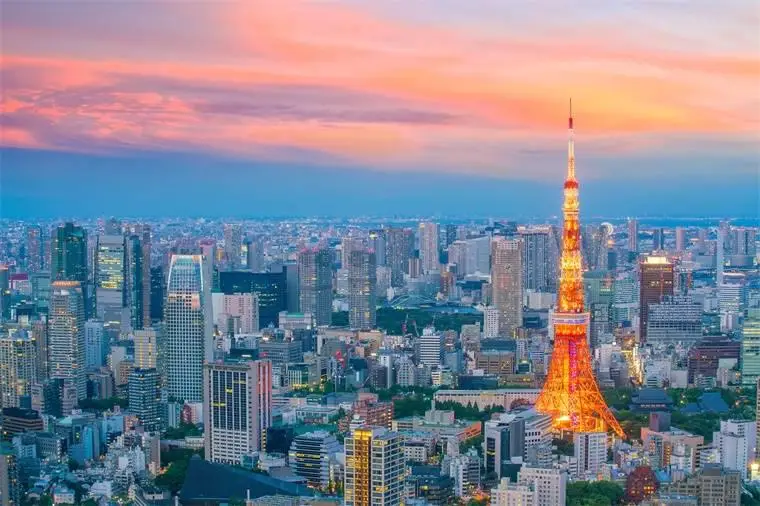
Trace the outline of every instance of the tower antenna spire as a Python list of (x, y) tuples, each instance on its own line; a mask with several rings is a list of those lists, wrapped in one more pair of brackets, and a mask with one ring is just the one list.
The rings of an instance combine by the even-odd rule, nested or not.
[(573, 128), (573, 123), (572, 104), (572, 98), (570, 98), (569, 101), (569, 129), (572, 130)]

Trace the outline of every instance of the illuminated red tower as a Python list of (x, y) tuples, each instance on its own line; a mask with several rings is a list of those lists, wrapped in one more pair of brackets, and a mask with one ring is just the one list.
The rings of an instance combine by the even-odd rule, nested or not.
[(553, 314), (554, 346), (547, 377), (536, 405), (538, 411), (552, 416), (554, 429), (578, 432), (604, 431), (611, 429), (620, 436), (624, 436), (623, 430), (608, 408), (599, 390), (592, 372), (590, 351), (587, 340), (587, 332), (590, 314), (584, 311), (584, 296), (582, 276), (582, 260), (580, 246), (579, 198), (579, 185), (575, 175), (572, 107), (570, 105), (567, 179), (564, 184), (564, 195), (563, 214), (564, 220), (563, 243), (560, 267), (561, 272), (557, 311)]

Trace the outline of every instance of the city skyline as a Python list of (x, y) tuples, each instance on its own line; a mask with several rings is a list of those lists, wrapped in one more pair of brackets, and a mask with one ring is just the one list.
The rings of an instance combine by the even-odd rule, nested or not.
[[(264, 207), (270, 215), (373, 214), (394, 205), (400, 213), (443, 214), (454, 197), (463, 214), (553, 214), (559, 197), (551, 182), (563, 174), (562, 125), (568, 97), (574, 97), (579, 140), (578, 167), (587, 185), (588, 214), (689, 214), (753, 216), (758, 210), (758, 115), (757, 10), (748, 2), (690, 5), (688, 10), (669, 5), (554, 6), (555, 15), (547, 17), (529, 4), (516, 11), (485, 0), (474, 10), (449, 1), (433, 9), (423, 4), (405, 9), (364, 1), (323, 3), (258, 3), (255, 10), (240, 4), (174, 5), (8, 4), (4, 10), (2, 160), (3, 216), (52, 216), (66, 203), (74, 217), (95, 214), (134, 215), (147, 207), (152, 215), (196, 215), (199, 197), (210, 215), (260, 216)], [(108, 195), (116, 180), (141, 191), (140, 202), (125, 202)], [(75, 185), (91, 199), (64, 200)], [(165, 201), (169, 193), (186, 195), (188, 203)], [(273, 184), (284, 191), (272, 196)]]

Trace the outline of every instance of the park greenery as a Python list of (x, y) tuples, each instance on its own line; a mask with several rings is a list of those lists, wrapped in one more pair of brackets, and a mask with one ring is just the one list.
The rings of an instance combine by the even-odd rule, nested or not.
[(486, 421), (491, 419), (493, 413), (503, 413), (505, 410), (503, 406), (489, 406), (481, 410), (476, 406), (469, 402), (466, 406), (452, 401), (436, 402), (436, 409), (454, 411), (455, 418), (459, 420)]
[[(680, 410), (691, 403), (698, 403), (705, 390), (694, 388), (669, 388), (665, 390), (673, 401), (673, 409), (671, 413), (671, 425), (688, 432), (703, 436), (707, 443), (712, 442), (713, 432), (719, 430), (720, 420), (733, 419), (753, 419), (755, 408), (755, 389), (743, 387), (719, 389), (721, 397), (729, 407), (729, 411), (722, 414), (701, 410), (697, 413), (685, 413)], [(636, 390), (629, 388), (604, 390), (603, 394), (608, 406), (615, 410), (615, 415), (623, 428), (628, 438), (639, 439), (642, 427), (648, 427), (648, 413), (633, 412), (629, 409), (632, 396), (636, 394)]]
[(594, 482), (580, 481), (568, 483), (566, 494), (566, 504), (569, 506), (611, 506), (621, 504), (625, 490), (618, 484), (610, 481), (598, 481)]
[[(423, 328), (433, 325), (438, 331), (453, 330), (460, 331), (463, 324), (482, 323), (483, 319), (482, 313), (443, 313), (418, 309), (398, 309), (386, 307), (377, 308), (377, 327), (392, 335), (403, 335), (403, 327), (406, 322), (406, 331), (410, 333), (416, 332), (421, 333)], [(332, 313), (332, 326), (348, 327), (348, 315), (346, 311)]]
[(187, 437), (201, 436), (202, 432), (195, 424), (182, 422), (178, 427), (171, 427), (166, 430), (161, 439), (172, 440), (181, 440)]
[(194, 450), (182, 448), (174, 448), (166, 451), (162, 451), (161, 455), (162, 463), (165, 467), (165, 471), (156, 477), (155, 483), (159, 486), (169, 489), (174, 494), (178, 493), (184, 482), (190, 460), (194, 455), (198, 454), (203, 458), (203, 450)]
[(430, 397), (427, 397), (420, 393), (417, 393), (395, 399), (393, 400), (394, 410), (394, 418), (401, 418), (418, 415), (424, 415), (425, 412), (430, 409), (432, 401)]

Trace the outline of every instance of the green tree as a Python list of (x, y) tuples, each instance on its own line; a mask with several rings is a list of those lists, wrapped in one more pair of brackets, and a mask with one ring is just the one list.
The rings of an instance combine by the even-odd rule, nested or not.
[(195, 425), (191, 423), (186, 423), (182, 422), (178, 427), (171, 427), (166, 430), (163, 436), (164, 439), (174, 440), (178, 440), (183, 439), (187, 436), (198, 436), (202, 435), (201, 430)]
[(572, 506), (610, 506), (620, 504), (624, 494), (623, 488), (615, 482), (603, 481), (592, 482), (579, 481), (567, 484), (566, 500), (566, 504)]

